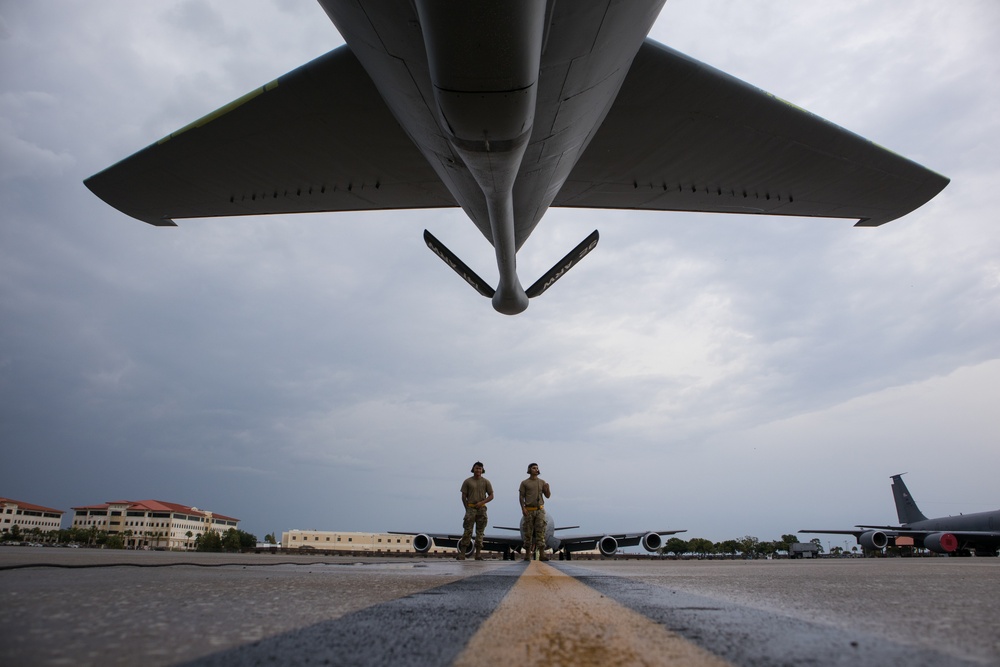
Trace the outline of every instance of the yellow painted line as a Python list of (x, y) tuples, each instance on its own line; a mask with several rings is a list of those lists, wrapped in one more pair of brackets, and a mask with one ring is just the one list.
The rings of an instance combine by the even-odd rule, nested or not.
[(532, 561), (494, 612), (484, 623), (453, 664), (457, 667), (478, 667), (484, 664), (506, 664), (518, 667), (572, 665), (576, 666), (689, 665), (720, 667), (730, 664), (642, 615), (623, 606), (573, 578), (542, 562)]

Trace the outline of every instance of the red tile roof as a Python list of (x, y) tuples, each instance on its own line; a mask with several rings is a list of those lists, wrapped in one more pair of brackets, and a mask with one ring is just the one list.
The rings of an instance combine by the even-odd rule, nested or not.
[(8, 503), (17, 505), (21, 509), (26, 509), (36, 511), (64, 514), (64, 510), (55, 509), (47, 507), (8, 498), (0, 497), (0, 504)]
[[(73, 510), (107, 509), (112, 505), (126, 505), (128, 510), (139, 511), (164, 512), (175, 512), (200, 516), (205, 516), (208, 512), (180, 504), (150, 499), (137, 501), (118, 500), (102, 504), (74, 507)], [(212, 518), (233, 521), (239, 521), (239, 519), (212, 512)]]

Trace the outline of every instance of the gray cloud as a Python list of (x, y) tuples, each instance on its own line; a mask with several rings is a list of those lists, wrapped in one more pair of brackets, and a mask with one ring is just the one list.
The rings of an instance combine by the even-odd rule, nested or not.
[(552, 513), (587, 530), (684, 527), (715, 540), (751, 533), (767, 540), (799, 527), (894, 520), (886, 477), (904, 470), (926, 513), (973, 511), (995, 506), (996, 415), (987, 398), (1000, 377), (1000, 247), (991, 196), (998, 172), (997, 34), (1000, 12), (993, 3), (859, 2), (820, 7), (671, 0), (652, 36), (952, 177), (952, 185), (923, 209), (879, 229), (854, 229), (844, 221), (552, 209), (519, 256), (523, 279), (532, 281), (595, 227), (603, 232), (599, 249), (520, 317), (500, 317), (423, 247), (419, 234), (428, 227), (488, 280), (496, 280), (492, 249), (458, 210), (187, 221), (177, 229), (149, 228), (109, 208), (83, 188), (82, 179), (341, 42), (315, 3), (247, 1), (236, 14), (220, 1), (164, 3), (7, 3), (0, 12), (0, 437), (11, 470), (0, 493), (53, 507), (153, 497), (237, 515), (256, 534), (293, 528), (455, 530), (458, 487), (473, 460), (483, 459), (500, 495), (490, 514), (497, 524), (516, 520), (515, 488), (528, 461), (538, 460), (553, 487)]

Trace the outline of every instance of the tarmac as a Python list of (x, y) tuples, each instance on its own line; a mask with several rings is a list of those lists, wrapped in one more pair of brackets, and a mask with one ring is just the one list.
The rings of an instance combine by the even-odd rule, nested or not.
[(382, 665), (653, 665), (1000, 665), (1000, 558), (923, 558), (742, 561), (604, 560), (559, 562), (457, 561), (431, 557), (359, 557), (268, 554), (210, 554), (0, 546), (0, 663), (7, 665), (248, 665), (273, 664)]

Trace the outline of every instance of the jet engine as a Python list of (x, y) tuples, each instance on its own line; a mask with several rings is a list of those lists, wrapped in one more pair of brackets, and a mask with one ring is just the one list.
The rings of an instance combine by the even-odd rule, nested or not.
[(603, 556), (612, 556), (617, 552), (618, 544), (616, 539), (608, 535), (606, 535), (598, 541), (598, 548)]
[(651, 532), (642, 537), (641, 543), (642, 547), (648, 552), (654, 552), (663, 545), (662, 537), (656, 533)]
[(427, 534), (418, 534), (413, 538), (412, 543), (414, 550), (418, 553), (427, 553), (433, 545), (433, 540)]
[(886, 534), (881, 531), (872, 530), (863, 533), (858, 536), (858, 543), (866, 549), (881, 549), (887, 546), (888, 540)]
[(939, 532), (930, 534), (924, 537), (924, 547), (936, 553), (945, 554), (954, 553), (958, 548), (958, 540), (956, 536), (950, 533)]

